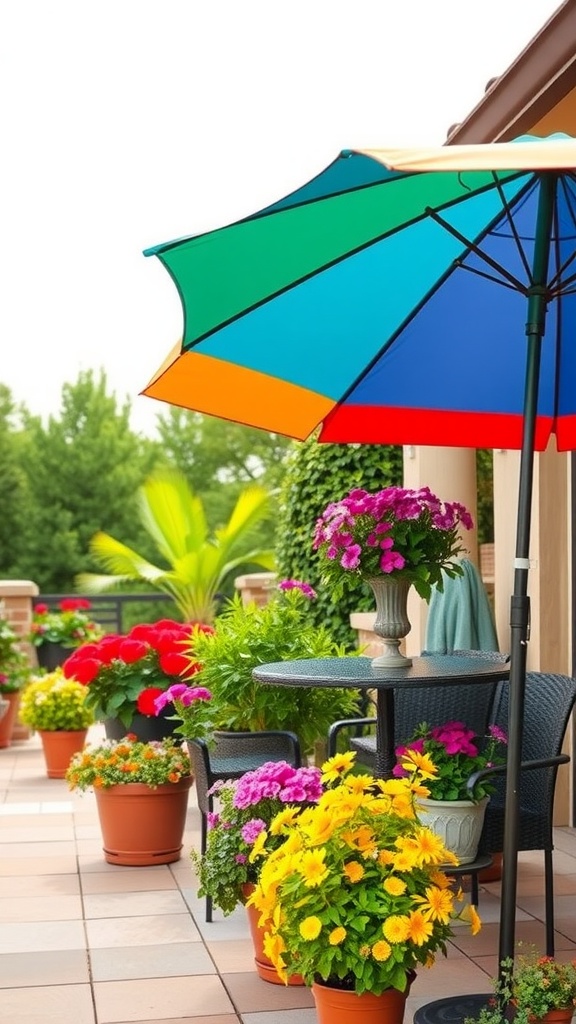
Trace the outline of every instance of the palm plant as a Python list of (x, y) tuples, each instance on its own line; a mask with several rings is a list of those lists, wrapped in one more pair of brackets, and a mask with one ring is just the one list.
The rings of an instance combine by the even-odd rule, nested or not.
[(269, 499), (267, 491), (259, 485), (250, 485), (240, 495), (227, 523), (211, 535), (201, 500), (192, 491), (185, 477), (177, 470), (161, 470), (149, 477), (138, 491), (138, 510), (141, 522), (168, 567), (163, 568), (152, 563), (139, 553), (104, 532), (99, 532), (91, 539), (90, 550), (108, 571), (108, 575), (84, 573), (75, 580), (80, 591), (93, 594), (102, 593), (127, 582), (141, 582), (171, 596), (186, 621), (212, 622), (216, 612), (218, 592), (230, 574), (242, 564), (254, 563), (269, 571), (275, 568), (273, 551), (249, 548), (251, 530), (268, 515)]

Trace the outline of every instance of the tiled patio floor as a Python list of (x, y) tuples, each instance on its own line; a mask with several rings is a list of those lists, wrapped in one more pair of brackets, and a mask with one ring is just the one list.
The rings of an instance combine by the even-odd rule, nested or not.
[[(37, 736), (0, 751), (0, 1024), (122, 1024), (126, 1022), (168, 1024), (316, 1024), (313, 1001), (307, 989), (271, 985), (260, 980), (253, 969), (252, 948), (242, 907), (226, 919), (216, 912), (213, 924), (204, 923), (204, 902), (197, 899), (188, 853), (199, 841), (199, 815), (191, 799), (182, 859), (173, 865), (134, 869), (107, 865), (103, 859), (94, 797), (70, 793), (64, 781), (47, 779)], [(445, 959), (418, 975), (407, 1004), (405, 1024), (410, 1024), (416, 1007), (446, 995), (490, 991), (489, 977), (495, 973), (498, 947), (499, 883), (482, 888), (479, 909), (485, 926), (476, 938), (460, 927)], [(557, 954), (563, 958), (576, 956), (576, 829), (557, 829), (555, 851)], [(541, 854), (521, 854), (518, 891), (517, 938), (543, 946), (543, 871)]]

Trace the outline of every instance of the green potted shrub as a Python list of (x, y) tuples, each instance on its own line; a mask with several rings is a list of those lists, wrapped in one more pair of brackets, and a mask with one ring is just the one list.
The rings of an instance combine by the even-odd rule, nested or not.
[(557, 1024), (570, 1024), (576, 1005), (576, 960), (561, 962), (552, 957), (541, 956), (534, 946), (518, 943), (519, 954), (515, 962), (511, 957), (502, 961), (500, 977), (493, 982), (494, 996), (477, 1018), (465, 1020), (464, 1024), (508, 1024), (510, 1017), (506, 1009), (509, 1003), (513, 1005), (513, 1017), (515, 1024), (541, 1024), (553, 1021)]
[(168, 737), (159, 741), (142, 742), (131, 734), (120, 740), (108, 739), (99, 744), (87, 746), (73, 757), (65, 776), (71, 790), (94, 789), (102, 834), (105, 860), (109, 863), (136, 867), (175, 862), (180, 858), (186, 817), (189, 790), (193, 780), (188, 756), (184, 747)]
[(1, 615), (2, 609), (0, 604), (0, 701), (4, 708), (0, 708), (0, 748), (4, 748), (10, 745), (13, 730), (20, 702), (20, 691), (30, 676), (30, 666), (27, 658), (20, 648), (22, 639), (16, 632), (8, 620)]
[(235, 596), (216, 620), (213, 634), (199, 634), (195, 637), (192, 657), (200, 666), (197, 682), (212, 692), (215, 724), (220, 731), (290, 730), (298, 735), (303, 752), (310, 753), (318, 739), (324, 739), (333, 720), (356, 714), (360, 695), (354, 690), (286, 687), (281, 688), (269, 687), (253, 680), (253, 669), (264, 663), (305, 658), (337, 657), (356, 653), (335, 642), (327, 628), (313, 624), (308, 614), (308, 602), (315, 600), (315, 592), (308, 584), (292, 580), (285, 580), (279, 583), (269, 602), (265, 606), (244, 605), (239, 595)]
[(94, 723), (94, 716), (86, 701), (87, 693), (86, 687), (73, 679), (67, 679), (59, 667), (52, 672), (42, 676), (33, 676), (22, 692), (19, 713), (21, 721), (31, 729), (38, 732), (42, 743), (48, 778), (63, 778), (72, 755), (83, 748), (89, 726)]

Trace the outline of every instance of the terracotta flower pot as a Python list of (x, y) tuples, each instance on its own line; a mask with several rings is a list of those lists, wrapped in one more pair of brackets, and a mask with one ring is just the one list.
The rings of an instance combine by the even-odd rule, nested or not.
[(14, 726), (20, 702), (20, 691), (5, 693), (3, 695), (4, 700), (8, 702), (8, 708), (0, 719), (0, 748), (5, 748), (11, 745)]
[(312, 989), (319, 1024), (372, 1024), (402, 1024), (404, 1016), (406, 1002), (414, 974), (409, 974), (405, 991), (401, 992), (393, 988), (387, 989), (377, 996), (369, 992), (358, 995), (353, 991), (337, 988), (324, 984), (314, 983)]
[[(264, 953), (264, 930), (258, 924), (260, 913), (254, 906), (247, 906), (246, 910), (254, 949), (256, 970), (261, 979), (272, 984), (285, 985), (284, 981), (280, 978), (273, 963)], [(304, 986), (304, 980), (299, 974), (288, 975), (288, 985), (297, 986)], [(255, 887), (251, 886), (244, 886), (246, 898)]]
[(147, 866), (172, 862), (180, 860), (186, 816), (189, 790), (193, 781), (193, 776), (186, 776), (176, 783), (167, 783), (154, 788), (138, 783), (128, 783), (103, 789), (96, 788), (95, 792), (102, 834), (105, 859), (108, 863), (130, 866)]
[(69, 731), (57, 730), (38, 730), (42, 744), (48, 778), (64, 778), (72, 756), (83, 749), (87, 734), (87, 729)]

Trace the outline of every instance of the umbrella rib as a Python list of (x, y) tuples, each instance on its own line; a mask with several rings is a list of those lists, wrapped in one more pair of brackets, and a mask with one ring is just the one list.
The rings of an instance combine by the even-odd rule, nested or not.
[(485, 279), (493, 282), (502, 287), (507, 288), (515, 292), (521, 291), (521, 293), (527, 296), (529, 290), (524, 286), (518, 286), (489, 273), (478, 268), (472, 267), (467, 265), (460, 260), (456, 260), (454, 265), (460, 269), (474, 274)]
[[(511, 232), (516, 243), (517, 249), (525, 270), (526, 274), (528, 280), (532, 281), (532, 271), (519, 237), (514, 220), (512, 216), (510, 207), (506, 199), (500, 180), (494, 175), (496, 188), (500, 197), (506, 218)], [(522, 193), (520, 198), (523, 198), (529, 188), (527, 187)]]
[[(558, 269), (550, 281), (550, 286), (554, 286), (558, 282), (560, 287), (554, 290), (554, 295), (567, 294), (571, 294), (564, 286), (575, 280), (576, 274), (572, 274), (568, 277), (562, 280), (565, 270), (573, 263), (576, 258), (576, 250), (574, 250), (570, 256), (560, 265), (557, 264)], [(574, 206), (572, 194), (567, 190), (565, 181), (561, 178), (559, 183), (563, 191), (567, 209), (576, 233), (576, 212)], [(555, 233), (556, 240), (559, 238), (559, 227), (556, 214)], [(570, 179), (575, 180), (572, 174)]]
[[(526, 286), (521, 283), (516, 277), (490, 257), (475, 243), (468, 239), (430, 207), (426, 211), (430, 217), (462, 243), (472, 252), (495, 270), (497, 274), (506, 279), (515, 290), (520, 292), (526, 295)], [(488, 233), (484, 231), (484, 236)]]

